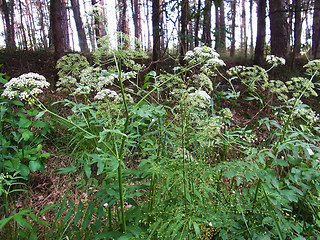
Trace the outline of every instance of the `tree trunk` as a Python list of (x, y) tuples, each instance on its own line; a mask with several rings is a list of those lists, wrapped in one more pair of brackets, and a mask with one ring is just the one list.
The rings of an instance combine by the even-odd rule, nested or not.
[(52, 31), (53, 42), (55, 50), (55, 59), (56, 61), (60, 59), (64, 54), (64, 41), (62, 25), (62, 19), (61, 12), (62, 4), (63, 4), (62, 0), (50, 0), (50, 19)]
[(219, 5), (218, 7), (215, 3), (215, 21), (216, 19), (215, 26), (215, 47), (216, 51), (218, 51), (220, 46), (220, 40), (221, 36), (220, 29), (220, 16)]
[(257, 19), (257, 34), (255, 51), (254, 60), (254, 64), (258, 65), (262, 65), (264, 60), (264, 50), (265, 46), (266, 30), (266, 6), (267, 8), (266, 0), (258, 0)]
[(183, 59), (185, 54), (188, 49), (187, 36), (188, 17), (188, 13), (189, 1), (187, 0), (182, 0), (181, 5), (181, 22), (180, 20), (181, 25), (180, 38), (180, 64), (183, 65), (184, 65), (184, 61)]
[(294, 30), (294, 39), (293, 58), (293, 62), (295, 58), (300, 55), (301, 43), (302, 25), (302, 18), (301, 16), (302, 4), (301, 0), (294, 0), (295, 17)]
[(231, 40), (230, 55), (233, 59), (235, 55), (235, 29), (236, 21), (235, 23), (236, 17), (236, 0), (232, 0), (231, 5)]
[(89, 50), (87, 41), (85, 31), (83, 27), (83, 23), (81, 17), (80, 9), (79, 4), (79, 0), (71, 0), (71, 4), (74, 16), (75, 24), (76, 25), (77, 33), (79, 41), (79, 45), (82, 52), (88, 52)]
[[(226, 48), (226, 34), (225, 17), (225, 12), (224, 1), (221, 1), (220, 8), (219, 6), (220, 14), (219, 13), (220, 21), (220, 28), (219, 30), (220, 34), (220, 43), (219, 52), (225, 52)], [(211, 13), (211, 8), (210, 11)]]
[(288, 50), (289, 36), (287, 30), (287, 18), (285, 10), (285, 0), (269, 0), (269, 5), (270, 11), (269, 16), (270, 20), (271, 38), (271, 54), (286, 58), (288, 54)]
[[(129, 28), (127, 18), (127, 14), (126, 16), (127, 10), (127, 0), (118, 0), (119, 18), (118, 27), (117, 31), (121, 34), (129, 35)], [(120, 47), (124, 47), (127, 48), (129, 47), (129, 43), (128, 42), (124, 42), (124, 39), (121, 35), (119, 41), (120, 45)]]
[(312, 54), (314, 59), (319, 58), (320, 56), (320, 0), (315, 0), (314, 3), (314, 13), (313, 18), (312, 37)]
[(197, 10), (196, 14), (195, 25), (195, 29), (194, 34), (195, 42), (194, 40), (195, 47), (198, 47), (199, 45), (199, 35), (198, 37), (199, 31), (200, 18), (201, 14), (201, 0), (198, 0)]
[(204, 12), (203, 15), (204, 15), (203, 22), (203, 31), (201, 41), (202, 39), (203, 44), (210, 47), (212, 46), (211, 29), (211, 12), (212, 2), (209, 0), (205, 0)]
[(254, 47), (253, 40), (253, 24), (252, 20), (253, 14), (253, 0), (250, 0), (250, 14), (249, 18), (250, 32), (250, 57), (252, 60), (253, 56), (253, 51)]
[(27, 38), (26, 36), (25, 27), (23, 21), (24, 23), (23, 18), (23, 12), (21, 0), (19, 0), (19, 7), (20, 13), (21, 29), (22, 41), (22, 45), (25, 50), (28, 50)]
[(158, 61), (160, 57), (160, 32), (161, 28), (160, 23), (160, 1), (158, 0), (153, 0), (152, 3), (152, 19), (153, 37), (153, 61)]
[(132, 2), (133, 8), (132, 7), (133, 15), (133, 19), (135, 35), (135, 46), (136, 48), (140, 48), (140, 45), (142, 41), (141, 36), (142, 36), (142, 32), (141, 15), (141, 0), (133, 0), (133, 4)]
[(15, 38), (14, 19), (14, 8), (13, 10), (14, 5), (14, 1), (12, 0), (10, 0), (7, 4), (7, 0), (2, 0), (2, 10), (4, 14), (5, 20), (5, 37), (6, 49), (9, 50), (14, 50), (16, 49)]
[(246, 23), (246, 15), (245, 0), (242, 0), (242, 6), (241, 23), (241, 47), (244, 51), (245, 61), (247, 61), (247, 40)]
[(62, 23), (61, 21), (63, 34), (64, 48), (65, 50), (69, 50), (71, 49), (70, 45), (69, 32), (69, 27), (68, 22), (69, 22), (66, 4), (65, 0), (62, 0), (61, 3), (61, 11)]

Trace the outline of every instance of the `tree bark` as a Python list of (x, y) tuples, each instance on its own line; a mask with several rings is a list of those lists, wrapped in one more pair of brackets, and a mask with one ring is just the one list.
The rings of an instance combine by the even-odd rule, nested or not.
[(269, 16), (270, 20), (271, 36), (271, 54), (286, 58), (288, 54), (288, 49), (289, 37), (287, 25), (287, 18), (285, 10), (285, 0), (269, 0), (269, 5), (270, 11)]
[(230, 56), (233, 58), (235, 55), (235, 29), (236, 21), (235, 23), (236, 17), (236, 0), (232, 0), (231, 5), (231, 39)]
[(77, 33), (79, 41), (79, 45), (82, 52), (88, 52), (89, 50), (87, 41), (85, 31), (83, 27), (83, 23), (81, 17), (80, 9), (79, 4), (79, 0), (71, 0), (71, 4), (74, 16), (75, 24), (76, 25)]
[(226, 48), (226, 44), (225, 46), (226, 40), (226, 34), (225, 17), (225, 12), (224, 1), (221, 1), (220, 8), (219, 6), (220, 15), (219, 13), (220, 21), (220, 30), (219, 28), (220, 36), (220, 43), (219, 52), (225, 52)]
[(5, 20), (5, 37), (6, 49), (11, 51), (16, 49), (15, 37), (14, 18), (14, 11), (13, 6), (14, 8), (14, 2), (13, 0), (9, 0), (8, 4), (7, 1), (8, 0), (2, 0), (2, 10), (4, 14)]
[(257, 27), (257, 34), (255, 51), (254, 60), (254, 64), (258, 65), (262, 65), (264, 60), (264, 50), (265, 46), (266, 30), (266, 6), (267, 8), (266, 0), (258, 0)]
[(55, 60), (58, 61), (64, 54), (64, 41), (62, 25), (62, 19), (61, 12), (62, 4), (63, 4), (62, 0), (50, 0), (50, 20), (51, 24), (53, 41), (55, 52)]
[[(121, 34), (129, 35), (129, 28), (127, 18), (127, 14), (126, 16), (127, 10), (127, 0), (118, 0), (119, 18), (118, 27), (117, 31)], [(129, 44), (128, 42), (124, 42), (124, 39), (121, 35), (119, 41), (121, 47), (129, 48)]]
[(201, 14), (201, 0), (198, 0), (197, 10), (196, 14), (195, 23), (195, 29), (194, 34), (195, 42), (194, 40), (195, 47), (198, 47), (199, 45), (199, 35), (198, 37), (199, 31), (200, 18)]
[(312, 37), (312, 54), (314, 59), (319, 58), (320, 56), (320, 0), (315, 0), (314, 3), (314, 13), (313, 18)]
[(189, 1), (187, 0), (182, 0), (181, 5), (181, 19), (180, 24), (181, 22), (180, 40), (180, 64), (183, 65), (184, 65), (184, 56), (188, 49), (187, 34), (188, 19), (188, 15)]
[(211, 29), (211, 14), (212, 2), (209, 0), (205, 0), (205, 3), (203, 17), (204, 15), (203, 22), (203, 30), (202, 37), (201, 39), (203, 43), (207, 46), (211, 47), (212, 46)]
[(135, 38), (135, 46), (136, 48), (140, 48), (140, 43), (138, 42), (142, 42), (141, 35), (142, 37), (142, 32), (141, 15), (141, 0), (133, 0), (132, 4), (133, 6), (132, 11), (133, 9), (133, 20), (134, 24)]
[(160, 57), (160, 33), (161, 29), (160, 22), (160, 1), (158, 0), (153, 0), (152, 3), (152, 19), (153, 37), (153, 61), (158, 61)]
[(220, 29), (220, 14), (219, 7), (216, 3), (215, 5), (215, 21), (216, 19), (215, 26), (215, 47), (216, 51), (218, 51), (220, 46), (220, 40), (221, 36)]
[(294, 0), (295, 17), (294, 30), (294, 41), (293, 56), (293, 60), (298, 56), (300, 55), (301, 43), (302, 25), (302, 18), (301, 16), (302, 4), (301, 0)]
[(65, 0), (62, 0), (61, 3), (61, 14), (62, 20), (61, 25), (62, 23), (63, 38), (64, 48), (65, 50), (69, 50), (71, 49), (70, 44), (69, 31), (69, 27), (68, 22), (69, 22), (66, 4)]

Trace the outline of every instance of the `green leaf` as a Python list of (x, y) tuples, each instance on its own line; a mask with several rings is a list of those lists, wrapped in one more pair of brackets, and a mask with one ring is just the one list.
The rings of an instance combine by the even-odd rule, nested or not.
[(84, 168), (87, 178), (90, 178), (91, 174), (91, 165), (86, 164), (85, 166), (84, 164)]
[(38, 119), (42, 117), (46, 112), (47, 111), (43, 111), (39, 112), (36, 116), (35, 119)]
[(35, 116), (40, 112), (36, 109), (31, 109), (26, 111), (29, 116)]
[(43, 128), (48, 126), (48, 124), (42, 121), (39, 120), (33, 123), (34, 128), (35, 127)]
[(58, 175), (59, 174), (73, 172), (77, 171), (77, 167), (76, 167), (72, 165), (69, 166), (65, 168), (61, 168), (55, 171)]
[(22, 134), (22, 138), (26, 141), (27, 141), (33, 136), (33, 132), (32, 132), (27, 129), (23, 129)]
[(29, 163), (29, 167), (32, 172), (35, 172), (39, 170), (41, 171), (43, 168), (43, 163), (42, 165), (41, 161), (37, 160), (33, 161), (30, 161)]
[(193, 222), (193, 226), (197, 237), (200, 237), (201, 236), (200, 229), (197, 223), (195, 222)]
[(26, 118), (21, 118), (18, 123), (19, 127), (22, 128), (29, 128), (31, 125), (32, 123), (33, 122)]

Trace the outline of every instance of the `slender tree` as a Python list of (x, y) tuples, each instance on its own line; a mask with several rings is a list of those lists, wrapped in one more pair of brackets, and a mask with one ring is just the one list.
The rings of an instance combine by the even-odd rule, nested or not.
[(313, 17), (312, 36), (312, 54), (314, 58), (319, 58), (320, 56), (320, 0), (314, 0), (314, 12)]
[(139, 42), (136, 42), (135, 45), (136, 48), (140, 48), (140, 44), (137, 43), (140, 42), (142, 42), (142, 31), (141, 14), (141, 0), (133, 0), (131, 1), (133, 8), (132, 7), (133, 15), (133, 19), (134, 27), (135, 39)]
[(219, 5), (215, 3), (215, 21), (216, 19), (215, 24), (215, 48), (218, 52), (219, 50), (219, 48), (221, 44), (220, 41), (221, 43), (220, 37), (221, 39), (220, 35), (221, 37), (220, 28), (220, 16)]
[(285, 8), (285, 0), (269, 0), (269, 6), (270, 10), (269, 15), (270, 20), (271, 38), (271, 54), (286, 58), (288, 54), (288, 49), (289, 37), (287, 24), (287, 18)]
[(188, 19), (189, 1), (187, 0), (182, 0), (181, 3), (181, 17), (180, 22), (181, 26), (180, 35), (179, 40), (180, 38), (180, 64), (183, 65), (184, 65), (184, 61), (183, 59), (185, 54), (188, 49), (187, 35), (188, 33), (187, 26), (188, 28)]
[(201, 41), (207, 46), (212, 46), (211, 29), (211, 13), (212, 1), (210, 0), (205, 0), (205, 2), (203, 14), (203, 29)]
[(5, 38), (6, 46), (7, 50), (15, 50), (16, 48), (15, 37), (14, 18), (14, 0), (9, 0), (7, 3), (7, 0), (2, 0), (2, 5), (1, 5), (5, 20)]
[(195, 12), (195, 17), (194, 38), (195, 39), (194, 42), (195, 47), (197, 47), (199, 44), (199, 29), (201, 13), (201, 0), (198, 0), (197, 9), (196, 14)]
[(80, 9), (79, 0), (71, 0), (71, 4), (73, 12), (75, 23), (77, 31), (78, 38), (79, 40), (79, 44), (81, 51), (86, 52), (89, 50), (87, 41), (85, 31), (83, 27), (83, 24), (81, 16)]
[(231, 39), (230, 56), (233, 58), (235, 55), (235, 35), (236, 19), (236, 0), (232, 0), (231, 3)]
[(241, 47), (244, 51), (245, 62), (247, 59), (247, 39), (246, 22), (246, 13), (245, 0), (242, 0), (241, 5), (242, 5), (241, 22)]
[(62, 19), (61, 10), (63, 2), (62, 0), (50, 0), (50, 23), (51, 21), (52, 34), (53, 42), (55, 50), (55, 59), (56, 61), (60, 59), (64, 54), (64, 41), (62, 25)]
[(152, 19), (153, 37), (153, 61), (158, 61), (160, 57), (160, 33), (161, 29), (160, 22), (160, 0), (153, 0), (152, 3)]
[[(119, 18), (117, 30), (119, 32), (122, 34), (130, 35), (129, 34), (129, 27), (127, 17), (127, 0), (118, 0)], [(124, 40), (125, 39), (121, 36), (119, 40), (120, 40), (120, 46), (123, 46)], [(128, 47), (129, 47), (128, 43), (125, 43), (125, 46)]]
[(294, 12), (295, 16), (294, 29), (294, 39), (293, 58), (293, 62), (295, 58), (296, 57), (300, 54), (301, 44), (302, 26), (302, 19), (301, 15), (302, 5), (302, 1), (300, 0), (294, 0)]
[(254, 58), (254, 64), (258, 65), (262, 65), (264, 58), (265, 39), (266, 37), (266, 9), (267, 5), (266, 0), (258, 0), (257, 19), (257, 31), (256, 44)]
[(220, 43), (219, 52), (225, 52), (226, 48), (226, 32), (225, 15), (225, 10), (224, 1), (221, 1), (219, 9), (220, 27), (219, 31), (220, 33)]
[(70, 45), (69, 30), (69, 25), (68, 12), (66, 0), (62, 0), (64, 1), (61, 1), (61, 16), (62, 20), (61, 25), (62, 23), (63, 38), (64, 48), (65, 50), (69, 50), (71, 49)]

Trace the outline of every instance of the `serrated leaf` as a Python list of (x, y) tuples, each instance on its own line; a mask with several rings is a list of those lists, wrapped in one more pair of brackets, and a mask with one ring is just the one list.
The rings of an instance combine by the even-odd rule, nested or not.
[(26, 118), (21, 118), (18, 123), (19, 127), (22, 128), (29, 128), (31, 125), (32, 123), (33, 122)]
[(30, 131), (26, 129), (24, 129), (22, 133), (22, 138), (26, 141), (27, 141), (33, 136), (33, 132)]

